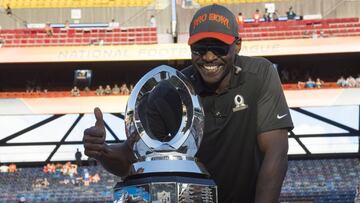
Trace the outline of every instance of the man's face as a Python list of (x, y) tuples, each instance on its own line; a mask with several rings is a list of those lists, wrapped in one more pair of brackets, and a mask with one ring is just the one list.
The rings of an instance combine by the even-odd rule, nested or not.
[(192, 62), (194, 66), (200, 74), (205, 83), (210, 86), (213, 86), (221, 83), (221, 82), (229, 73), (231, 68), (233, 68), (234, 58), (237, 53), (236, 45), (234, 43), (229, 45), (220, 41), (216, 39), (211, 38), (207, 38), (195, 43), (196, 44), (191, 45), (192, 57)]

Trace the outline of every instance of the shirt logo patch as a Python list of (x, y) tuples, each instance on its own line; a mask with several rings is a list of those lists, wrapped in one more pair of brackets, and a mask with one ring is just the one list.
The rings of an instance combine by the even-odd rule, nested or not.
[(244, 109), (248, 108), (248, 105), (244, 103), (244, 98), (240, 95), (236, 95), (234, 98), (235, 107), (233, 108), (233, 112), (239, 111)]
[(281, 115), (277, 114), (277, 119), (281, 119), (285, 117), (286, 115), (287, 117), (287, 114)]

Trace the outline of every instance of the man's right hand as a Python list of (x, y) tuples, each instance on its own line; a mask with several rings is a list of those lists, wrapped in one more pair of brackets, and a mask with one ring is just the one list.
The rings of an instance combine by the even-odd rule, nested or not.
[(135, 158), (132, 151), (126, 144), (122, 143), (118, 143), (110, 145), (105, 143), (106, 133), (105, 126), (103, 118), (103, 114), (99, 108), (94, 108), (94, 114), (96, 119), (95, 126), (89, 128), (84, 131), (84, 135), (83, 140), (85, 151), (86, 156), (94, 158), (99, 161), (105, 169), (114, 174), (120, 176), (128, 175), (130, 170), (131, 161), (132, 163)]
[(83, 141), (85, 150), (85, 155), (97, 159), (98, 161), (100, 157), (105, 153), (106, 149), (105, 139), (106, 137), (105, 125), (104, 124), (103, 115), (101, 111), (97, 106), (94, 110), (94, 113), (96, 120), (95, 126), (88, 128), (84, 131)]

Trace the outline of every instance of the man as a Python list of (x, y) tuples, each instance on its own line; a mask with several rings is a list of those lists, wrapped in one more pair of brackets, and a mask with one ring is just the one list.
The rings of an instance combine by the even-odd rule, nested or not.
[(156, 20), (154, 15), (151, 15), (150, 18), (149, 23), (150, 27), (156, 27)]
[(242, 12), (239, 12), (237, 17), (237, 21), (240, 26), (242, 26), (244, 23), (244, 15), (243, 17)]
[(255, 14), (254, 12), (253, 18), (255, 23), (259, 23), (260, 19), (260, 13), (259, 9), (256, 9)]
[(82, 165), (81, 160), (82, 154), (77, 147), (77, 150), (75, 154), (75, 158), (78, 166), (81, 166)]
[(271, 22), (271, 16), (270, 18), (271, 15), (268, 11), (268, 9), (266, 7), (263, 15), (263, 18), (265, 22)]
[(6, 14), (9, 16), (13, 15), (12, 14), (12, 9), (11, 9), (9, 4), (7, 4), (7, 6), (5, 10)]
[[(190, 25), (190, 37), (188, 43), (191, 47), (193, 65), (182, 71), (190, 80), (201, 99), (205, 114), (205, 124), (203, 140), (196, 156), (206, 167), (218, 186), (219, 203), (258, 203), (277, 202), (287, 167), (287, 158), (288, 144), (287, 131), (293, 127), (290, 115), (276, 70), (270, 62), (264, 59), (238, 56), (241, 46), (236, 18), (229, 10), (222, 6), (216, 5), (211, 5), (202, 8), (196, 12)], [(105, 137), (105, 131), (101, 112), (97, 107), (94, 111), (97, 120), (95, 126), (85, 130), (84, 135), (85, 154), (98, 159), (108, 171), (118, 175), (124, 175), (128, 173), (131, 164), (135, 159), (126, 142), (120, 145), (108, 145), (104, 143)]]
[(294, 20), (296, 16), (296, 14), (293, 10), (293, 9), (292, 5), (290, 8), (289, 6), (289, 9), (286, 13), (288, 20)]

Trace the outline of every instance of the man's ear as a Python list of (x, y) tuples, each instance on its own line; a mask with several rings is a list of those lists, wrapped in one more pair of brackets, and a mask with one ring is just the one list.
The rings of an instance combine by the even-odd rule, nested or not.
[(235, 46), (235, 52), (238, 54), (239, 53), (241, 49), (241, 45), (242, 41), (241, 38), (237, 38), (239, 39), (236, 39), (235, 44), (236, 48)]

